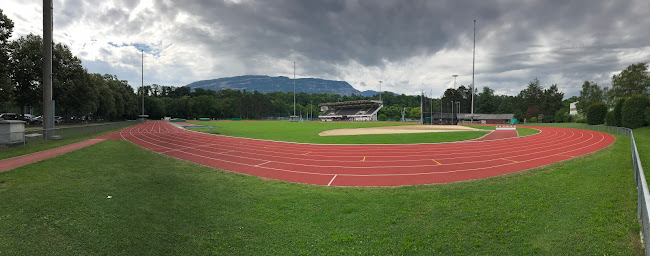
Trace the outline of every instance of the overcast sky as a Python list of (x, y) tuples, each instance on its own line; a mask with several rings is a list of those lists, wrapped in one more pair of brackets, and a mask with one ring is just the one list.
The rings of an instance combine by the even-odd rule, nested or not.
[[(70, 46), (75, 55), (81, 58), (89, 72), (114, 74), (135, 86), (140, 86), (141, 49), (145, 51), (145, 84), (181, 86), (199, 80), (242, 75), (292, 76), (295, 61), (297, 78), (308, 77), (347, 81), (358, 90), (378, 90), (379, 80), (383, 81), (382, 89), (399, 93), (418, 94), (421, 90), (438, 98), (445, 89), (453, 85), (452, 75), (458, 75), (457, 85), (470, 85), (472, 80), (473, 20), (477, 19), (475, 83), (478, 89), (487, 85), (499, 94), (516, 95), (533, 79), (538, 78), (544, 88), (556, 83), (567, 97), (578, 95), (582, 83), (586, 80), (594, 81), (602, 87), (611, 87), (611, 76), (633, 63), (650, 61), (650, 0), (525, 1), (521, 0), (467, 1), (351, 0), (347, 1), (285, 0), (143, 0), (54, 0), (54, 41)], [(13, 39), (32, 33), (42, 34), (42, 0), (2, 0), (1, 9), (15, 24)]]

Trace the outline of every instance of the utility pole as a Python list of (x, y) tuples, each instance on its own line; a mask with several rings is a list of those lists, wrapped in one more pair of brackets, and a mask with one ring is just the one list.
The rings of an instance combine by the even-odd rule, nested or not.
[(475, 91), (474, 86), (475, 80), (474, 82), (475, 63), (475, 55), (476, 29), (476, 20), (474, 20), (474, 35), (473, 54), (473, 64), (472, 69), (473, 67), (472, 76), (472, 84), (471, 88), (472, 92), (471, 103), (471, 121), (473, 124), (474, 111), (473, 106), (474, 108), (474, 93)]
[(145, 118), (144, 105), (144, 95), (145, 93), (143, 76), (144, 78), (144, 57), (143, 50), (141, 50), (141, 61), (142, 65), (141, 78), (142, 98), (142, 118), (143, 122)]
[(454, 103), (455, 105), (454, 101), (451, 101), (451, 121), (453, 125), (454, 118), (453, 113), (454, 115), (453, 107), (454, 109)]
[(293, 78), (294, 82), (294, 96), (293, 94), (294, 98), (294, 112), (293, 114), (295, 119), (296, 113), (296, 91), (295, 74), (295, 60), (294, 62), (294, 80)]
[(43, 124), (45, 132), (44, 137), (45, 140), (52, 138), (54, 134), (54, 108), (52, 100), (52, 66), (53, 26), (53, 5), (52, 0), (43, 0), (43, 73)]
[(430, 93), (431, 99), (430, 97), (431, 102), (430, 107), (430, 121), (432, 126), (433, 124), (433, 100), (432, 89), (431, 89)]
[(440, 123), (442, 126), (443, 112), (443, 97), (441, 97), (440, 100)]
[(379, 81), (379, 101), (382, 101), (382, 81)]
[(423, 105), (424, 99), (423, 101), (424, 94), (425, 93), (421, 92), (421, 119), (420, 117), (421, 124), (424, 124), (423, 115)]

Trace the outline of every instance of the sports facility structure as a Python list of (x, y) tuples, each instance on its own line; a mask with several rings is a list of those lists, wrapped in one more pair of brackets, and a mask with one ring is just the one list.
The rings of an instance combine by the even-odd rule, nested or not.
[[(225, 170), (262, 177), (293, 182), (329, 186), (393, 186), (440, 183), (485, 178), (529, 169), (569, 159), (599, 150), (615, 142), (614, 136), (600, 132), (585, 130), (549, 127), (533, 127), (542, 131), (535, 135), (505, 139), (498, 136), (450, 143), (389, 145), (342, 145), (294, 143), (222, 136), (186, 130), (163, 121), (151, 121), (119, 131), (119, 136), (143, 147), (162, 154)], [(493, 132), (511, 133), (516, 131), (503, 130)]]
[(336, 102), (330, 103), (325, 103), (319, 104), (323, 113), (317, 117), (322, 121), (377, 121), (377, 113), (383, 106), (383, 102), (376, 100), (359, 100), (357, 101)]

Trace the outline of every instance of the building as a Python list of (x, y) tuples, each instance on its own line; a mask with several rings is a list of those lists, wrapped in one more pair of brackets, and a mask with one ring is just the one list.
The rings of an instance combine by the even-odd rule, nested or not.
[(468, 113), (442, 113), (442, 119), (440, 113), (435, 113), (437, 114), (433, 114), (433, 124), (450, 124), (465, 123), (469, 123), (473, 120), (474, 123), (483, 124), (510, 124), (512, 119), (514, 118), (514, 114), (481, 114), (475, 113), (472, 119), (472, 114)]
[(578, 114), (577, 107), (578, 106), (576, 106), (578, 102), (572, 102), (574, 103), (570, 103), (570, 110), (569, 114), (572, 115), (576, 115)]
[(382, 101), (372, 100), (359, 100), (357, 101), (336, 102), (330, 103), (324, 103), (318, 105), (323, 113), (317, 117), (322, 121), (377, 121), (377, 113), (383, 106)]

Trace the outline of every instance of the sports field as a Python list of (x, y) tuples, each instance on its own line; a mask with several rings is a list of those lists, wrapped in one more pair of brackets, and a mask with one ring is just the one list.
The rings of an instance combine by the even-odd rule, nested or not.
[(0, 249), (3, 254), (156, 254), (214, 254), (237, 255), (266, 254), (421, 254), (507, 254), (586, 255), (603, 254), (634, 255), (642, 252), (638, 239), (639, 226), (636, 221), (636, 195), (629, 152), (629, 139), (616, 135), (614, 144), (595, 153), (536, 169), (487, 179), (447, 184), (385, 188), (339, 188), (305, 185), (263, 179), (217, 170), (157, 154), (127, 142), (110, 140), (61, 156), (0, 174)]

